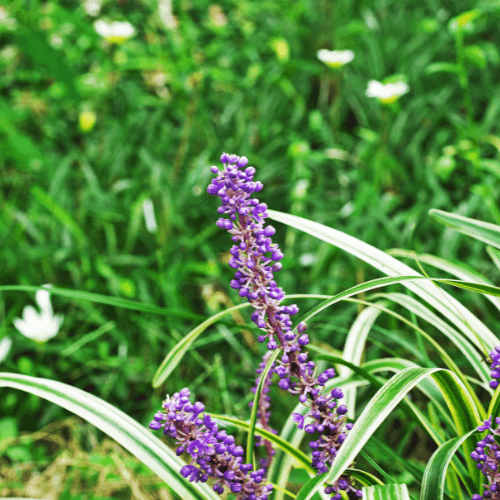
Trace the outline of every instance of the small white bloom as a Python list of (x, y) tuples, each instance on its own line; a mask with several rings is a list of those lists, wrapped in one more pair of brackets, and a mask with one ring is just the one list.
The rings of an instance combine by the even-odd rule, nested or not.
[(114, 43), (119, 44), (123, 43), (130, 38), (135, 35), (135, 29), (130, 23), (126, 22), (120, 22), (116, 21), (108, 24), (105, 20), (99, 20), (94, 23), (94, 27), (97, 33), (104, 38), (110, 43)]
[(83, 4), (83, 6), (87, 14), (94, 17), (98, 15), (101, 9), (102, 4), (100, 0), (85, 0)]
[(10, 350), (12, 344), (12, 340), (8, 337), (4, 337), (0, 342), (0, 363), (2, 363), (6, 358)]
[(157, 232), (158, 228), (154, 212), (154, 207), (153, 203), (151, 199), (145, 199), (142, 206), (147, 230), (151, 233)]
[(299, 258), (299, 262), (301, 266), (305, 267), (309, 266), (313, 264), (317, 261), (317, 257), (314, 254), (310, 253), (303, 253)]
[(330, 51), (326, 49), (322, 49), (318, 51), (317, 56), (320, 60), (326, 64), (331, 67), (336, 68), (340, 67), (350, 62), (354, 59), (354, 52), (350, 50), (340, 51)]
[(50, 293), (45, 290), (38, 290), (36, 293), (36, 301), (41, 311), (39, 314), (32, 306), (26, 306), (23, 311), (23, 319), (17, 318), (14, 321), (14, 325), (21, 334), (38, 342), (42, 343), (57, 335), (63, 320), (63, 315), (54, 315), (50, 300)]
[(383, 83), (373, 80), (368, 82), (368, 87), (366, 93), (367, 97), (374, 97), (379, 99), (379, 101), (385, 104), (391, 104), (395, 102), (401, 96), (405, 94), (409, 91), (409, 87), (406, 83), (402, 81), (393, 83), (381, 84)]

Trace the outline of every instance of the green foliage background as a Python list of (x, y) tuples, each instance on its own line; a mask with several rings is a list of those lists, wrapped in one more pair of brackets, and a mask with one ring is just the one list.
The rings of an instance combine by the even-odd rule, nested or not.
[[(155, 1), (104, 1), (99, 19), (130, 21), (137, 34), (120, 46), (107, 44), (93, 29), (94, 20), (77, 1), (12, 0), (4, 7), (0, 30), (0, 274), (2, 284), (38, 285), (45, 284), (133, 299), (172, 309), (172, 316), (158, 316), (54, 296), (54, 310), (66, 316), (59, 336), (41, 346), (19, 335), (11, 323), (33, 299), (32, 293), (8, 292), (0, 294), (0, 335), (13, 337), (13, 347), (1, 370), (59, 380), (99, 396), (145, 424), (164, 396), (186, 385), (214, 411), (248, 419), (254, 368), (262, 351), (254, 340), (245, 314), (219, 324), (202, 337), (163, 387), (153, 390), (150, 382), (160, 362), (176, 342), (206, 317), (240, 301), (228, 285), (231, 273), (226, 264), (230, 239), (215, 226), (217, 203), (205, 190), (211, 176), (209, 169), (224, 151), (247, 156), (265, 187), (260, 196), (270, 207), (314, 220), (352, 235), (385, 251), (397, 246), (466, 262), (498, 284), (498, 272), (479, 243), (443, 229), (427, 217), (433, 207), (499, 224), (500, 132), (499, 48), (496, 34), (500, 15), (499, 1), (286, 0), (220, 1), (218, 7), (205, 0), (172, 2), (177, 28), (164, 26)], [(380, 275), (348, 255), (282, 225), (276, 236), (286, 255), (279, 283), (289, 293), (331, 294)], [(0, 405), (11, 434), (35, 430), (66, 415), (63, 410), (17, 392), (1, 390)], [(314, 327), (314, 339), (340, 348), (359, 307), (349, 303), (323, 314)], [(378, 337), (368, 349), (370, 359), (399, 352), (415, 338), (401, 326), (394, 337), (395, 322), (387, 317), (375, 327)], [(369, 79), (381, 80), (392, 75), (404, 75), (411, 90), (390, 108), (364, 95)], [(354, 50), (354, 61), (335, 71), (316, 59), (320, 48)], [(488, 302), (461, 291), (457, 296), (485, 322), (494, 321), (495, 311)], [(146, 231), (141, 204), (148, 198), (153, 201), (159, 228), (155, 234)], [(394, 439), (406, 454), (419, 430), (395, 430)], [(96, 125), (87, 132), (79, 125), (79, 115), (87, 110), (96, 113)], [(278, 426), (295, 402), (286, 400), (273, 417)], [(415, 352), (415, 361), (432, 363), (433, 350)], [(35, 449), (26, 445), (22, 459), (34, 459)], [(419, 448), (415, 456), (424, 463), (430, 452)], [(17, 456), (7, 456), (10, 466)]]

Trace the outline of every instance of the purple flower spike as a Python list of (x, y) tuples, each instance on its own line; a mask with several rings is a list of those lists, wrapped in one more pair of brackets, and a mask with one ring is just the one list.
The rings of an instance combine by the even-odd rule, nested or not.
[(180, 474), (192, 482), (206, 482), (210, 476), (216, 481), (212, 489), (219, 494), (224, 493), (224, 486), (237, 495), (237, 500), (251, 500), (268, 498), (273, 486), (262, 482), (262, 476), (254, 477), (248, 472), (252, 469), (252, 464), (242, 464), (242, 456), (244, 452), (242, 446), (234, 446), (234, 436), (228, 436), (225, 431), (220, 431), (215, 423), (207, 413), (201, 416), (199, 410), (204, 411), (204, 405), (198, 401), (192, 405), (189, 401), (189, 390), (184, 389), (171, 398), (167, 397), (163, 405), (162, 419), (158, 420), (156, 416), (149, 426), (155, 430), (164, 429), (164, 434), (174, 438), (178, 446), (175, 452), (178, 456), (187, 451), (193, 461), (180, 469)]
[[(481, 500), (484, 498), (489, 498), (496, 499), (500, 488), (500, 477), (499, 473), (500, 457), (499, 447), (496, 443), (495, 436), (500, 436), (500, 428), (493, 429), (492, 424), (492, 417), (490, 416), (485, 422), (476, 429), (479, 431), (487, 431), (488, 433), (485, 438), (477, 442), (477, 447), (470, 455), (473, 460), (477, 463), (476, 467), (481, 471), (481, 474), (487, 478), (489, 484), (483, 484), (485, 489), (483, 495), (475, 494), (472, 496), (472, 500)], [(494, 422), (499, 425), (498, 416)]]
[[(276, 232), (275, 227), (265, 225), (267, 205), (253, 196), (264, 187), (260, 181), (254, 181), (255, 168), (248, 165), (248, 158), (222, 154), (223, 170), (211, 170), (216, 175), (207, 189), (208, 194), (221, 198), (222, 204), (218, 211), (223, 217), (216, 222), (217, 226), (228, 231), (234, 244), (230, 251), (229, 266), (235, 270), (235, 276), (230, 285), (255, 308), (251, 318), (260, 330), (258, 340), (261, 344), (266, 342), (269, 352), (280, 349), (282, 354), (273, 367), (273, 372), (278, 375), (280, 388), (298, 396), (301, 403), (310, 408), (307, 415), (293, 414), (293, 418), (299, 427), (309, 433), (319, 433), (319, 438), (313, 442), (318, 445), (314, 450), (312, 464), (320, 473), (328, 470), (346, 436), (347, 427), (346, 406), (337, 406), (336, 399), (343, 397), (342, 391), (335, 389), (333, 395), (324, 391), (324, 385), (336, 375), (333, 369), (326, 370), (317, 376), (315, 362), (307, 361), (307, 353), (300, 352), (310, 341), (306, 331), (307, 325), (301, 321), (294, 329), (291, 317), (297, 314), (299, 310), (295, 304), (284, 306), (280, 305), (285, 296), (283, 289), (279, 287), (274, 279), (274, 274), (282, 269), (283, 253), (271, 238)], [(342, 475), (331, 487), (335, 498), (340, 498), (338, 481), (342, 481), (343, 491), (351, 491), (357, 495), (358, 490), (353, 487), (351, 478)], [(258, 415), (264, 428), (268, 425), (270, 400), (260, 398)], [(312, 418), (313, 422), (304, 426), (305, 416)], [(255, 482), (260, 476), (254, 474)], [(271, 381), (266, 380), (266, 389)], [(261, 374), (265, 364), (259, 368)], [(256, 444), (262, 443), (257, 437)], [(500, 360), (500, 348), (497, 354)]]

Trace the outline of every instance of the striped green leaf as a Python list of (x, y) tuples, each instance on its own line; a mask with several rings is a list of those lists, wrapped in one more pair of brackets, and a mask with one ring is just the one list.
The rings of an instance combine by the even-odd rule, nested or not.
[[(486, 278), (480, 273), (463, 263), (458, 261), (453, 261), (445, 259), (428, 254), (419, 254), (413, 251), (401, 249), (391, 249), (388, 253), (395, 257), (412, 259), (420, 263), (426, 264), (448, 273), (460, 279), (471, 282), (479, 283), (492, 286), (492, 282)], [(500, 299), (491, 295), (486, 295), (486, 297), (496, 308), (500, 310)]]
[(446, 475), (450, 462), (458, 449), (465, 441), (477, 431), (475, 429), (459, 437), (454, 438), (444, 443), (434, 452), (425, 469), (423, 478), (420, 499), (423, 500), (442, 500), (443, 498)]
[(377, 486), (371, 486), (363, 489), (363, 498), (366, 500), (410, 500), (410, 498), (406, 484), (387, 484), (389, 485)]
[[(342, 357), (345, 361), (349, 361), (358, 366), (362, 358), (367, 337), (373, 325), (381, 312), (378, 308), (366, 307), (357, 317), (351, 326), (346, 339)], [(348, 407), (348, 418), (353, 419), (355, 415), (356, 395), (356, 389), (354, 388), (345, 392), (344, 404)], [(352, 371), (346, 367), (339, 372), (344, 376), (348, 376)]]
[(84, 391), (56, 381), (8, 373), (0, 373), (0, 387), (10, 387), (27, 392), (48, 400), (62, 407), (86, 420), (114, 439), (122, 446), (129, 451), (167, 483), (173, 490), (183, 498), (194, 500), (218, 499), (219, 498), (206, 484), (189, 482), (180, 475), (179, 470), (185, 464), (164, 443), (149, 430), (127, 415), (105, 401)]
[[(390, 276), (403, 276), (407, 275), (422, 276), (414, 270), (386, 253), (351, 236), (318, 223), (300, 217), (271, 210), (267, 210), (270, 218), (288, 225), (329, 243), (346, 251)], [(433, 283), (422, 281), (406, 281), (403, 285), (441, 312), (446, 317), (469, 338), (469, 340), (481, 349), (483, 344), (478, 339), (479, 336), (486, 345), (496, 345), (497, 341), (496, 336), (475, 316), (471, 312), (445, 291), (436, 287)]]
[(442, 333), (454, 343), (469, 362), (477, 374), (483, 382), (488, 382), (490, 378), (488, 369), (475, 347), (471, 344), (467, 338), (435, 314), (420, 302), (407, 295), (399, 293), (380, 293), (375, 295), (376, 298), (381, 298), (388, 299), (400, 305), (437, 328)]
[(500, 226), (451, 213), (435, 209), (431, 209), (429, 212), (430, 217), (440, 223), (457, 230), (466, 235), (493, 246), (499, 248), (500, 248)]
[[(467, 431), (474, 426), (473, 422), (479, 418), (476, 410), (465, 389), (458, 378), (449, 371), (438, 368), (407, 368), (394, 376), (384, 385), (370, 401), (354, 425), (347, 438), (340, 449), (327, 476), (328, 483), (334, 483), (351, 463), (370, 437), (407, 393), (426, 377), (432, 375), (444, 393), (451, 413), (460, 432), (468, 425)], [(303, 499), (309, 500), (320, 485), (318, 483)], [(466, 443), (465, 452), (471, 450), (470, 443)], [(470, 471), (473, 476), (477, 478), (477, 472)]]

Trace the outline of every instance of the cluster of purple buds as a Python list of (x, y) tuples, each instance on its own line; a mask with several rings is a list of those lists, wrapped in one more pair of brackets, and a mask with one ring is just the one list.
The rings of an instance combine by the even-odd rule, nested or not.
[[(483, 484), (484, 490), (483, 495), (475, 494), (472, 496), (472, 500), (480, 500), (485, 499), (500, 500), (500, 472), (499, 468), (500, 460), (500, 447), (497, 443), (494, 436), (500, 436), (500, 429), (492, 429), (492, 415), (482, 425), (477, 428), (478, 431), (489, 431), (485, 438), (479, 441), (476, 448), (471, 454), (471, 458), (477, 462), (477, 467), (488, 480), (488, 484)], [(495, 421), (498, 427), (500, 424), (500, 418), (496, 416)]]
[[(311, 408), (306, 417), (311, 417), (314, 421), (304, 427), (304, 415), (294, 414), (297, 424), (310, 434), (319, 433), (318, 439), (310, 443), (313, 459), (312, 465), (321, 473), (327, 471), (339, 448), (346, 438), (346, 433), (353, 425), (346, 423), (347, 408), (343, 405), (337, 406), (337, 400), (343, 396), (341, 389), (335, 389), (329, 394), (323, 394), (323, 386), (336, 375), (333, 367), (317, 375), (315, 365), (302, 350), (310, 341), (306, 333), (307, 325), (301, 321), (293, 330), (291, 317), (299, 312), (297, 305), (280, 306), (286, 294), (275, 282), (273, 273), (282, 269), (281, 261), (284, 255), (272, 241), (275, 230), (272, 226), (265, 226), (267, 205), (253, 197), (253, 193), (262, 190), (262, 183), (253, 181), (255, 169), (247, 166), (248, 158), (224, 153), (221, 157), (223, 171), (215, 166), (211, 167), (211, 172), (217, 175), (206, 190), (210, 194), (220, 197), (222, 203), (217, 212), (224, 214), (229, 218), (220, 218), (216, 224), (230, 233), (235, 244), (230, 251), (229, 265), (237, 271), (230, 287), (239, 290), (240, 297), (246, 297), (255, 309), (250, 318), (262, 331), (258, 338), (259, 342), (266, 342), (270, 351), (280, 348), (282, 354), (272, 371), (278, 375), (280, 388), (298, 396), (301, 403)], [(348, 478), (342, 476), (335, 484), (328, 487), (326, 493), (334, 493), (333, 499), (339, 498), (339, 490), (354, 491), (358, 498), (362, 496), (361, 490), (354, 490)]]
[(490, 367), (491, 373), (491, 378), (493, 379), (489, 384), (492, 389), (496, 389), (499, 385), (500, 373), (500, 345), (494, 348), (490, 353), (489, 356), (491, 359), (491, 363)]
[[(272, 379), (274, 372), (274, 362), (270, 368), (263, 385), (259, 398), (257, 416), (262, 428), (274, 434), (278, 434), (277, 430), (271, 428), (269, 424), (271, 413), (269, 409), (271, 405), (271, 399), (269, 395)], [(265, 446), (267, 458), (260, 458), (259, 465), (267, 471), (269, 469), (272, 459), (275, 454), (275, 451), (270, 441), (262, 438), (261, 436), (255, 436), (255, 447)], [(255, 394), (259, 385), (262, 374), (272, 353), (271, 351), (267, 351), (255, 372), (259, 375), (255, 381), (255, 386), (251, 388), (251, 392)], [(252, 407), (254, 402), (250, 401), (249, 406)]]
[(178, 447), (176, 451), (178, 456), (186, 453), (191, 456), (191, 463), (182, 467), (180, 473), (191, 482), (205, 482), (210, 478), (216, 479), (212, 489), (219, 494), (224, 493), (224, 485), (236, 496), (237, 500), (268, 500), (273, 485), (263, 483), (265, 469), (260, 469), (252, 472), (253, 465), (244, 463), (242, 458), (244, 451), (242, 447), (235, 444), (235, 439), (224, 430), (220, 430), (208, 414), (204, 413), (204, 406), (201, 402), (189, 403), (190, 389), (184, 388), (179, 393), (175, 393), (171, 398), (167, 397), (163, 404), (163, 410), (156, 413), (149, 427), (154, 430), (162, 429), (165, 435), (176, 440)]

